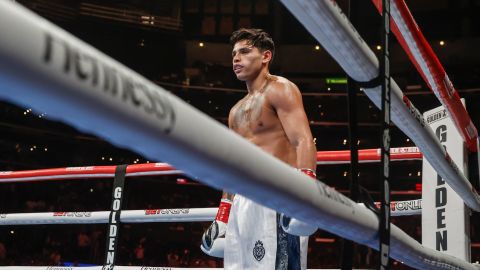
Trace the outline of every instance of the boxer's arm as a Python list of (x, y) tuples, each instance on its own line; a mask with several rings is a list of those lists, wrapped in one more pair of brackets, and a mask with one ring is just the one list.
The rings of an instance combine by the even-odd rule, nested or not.
[[(279, 119), (290, 143), (296, 148), (297, 162), (296, 166), (304, 173), (313, 178), (316, 178), (315, 172), (316, 168), (316, 149), (311, 132), (309, 124), (303, 105), (301, 94), (297, 86), (289, 82), (284, 84), (280, 84), (278, 89), (272, 89), (270, 97), (271, 104), (277, 113)], [(290, 234), (300, 236), (308, 236), (314, 233), (317, 229), (317, 227), (296, 219), (285, 216), (283, 213), (280, 218), (280, 223), (284, 231)]]
[(274, 91), (269, 91), (269, 99), (270, 103), (276, 112), (289, 141), (296, 149), (297, 161), (296, 168), (307, 168), (315, 171), (316, 167), (316, 149), (311, 132), (309, 124), (303, 105), (301, 93), (296, 85), (290, 82), (278, 83), (275, 87)]
[[(233, 202), (233, 201), (235, 194), (226, 192), (227, 191), (223, 191), (222, 195), (222, 199), (227, 199)], [(229, 113), (228, 120), (228, 125), (229, 129), (232, 129), (233, 119), (233, 114), (232, 112), (233, 108), (232, 108)]]

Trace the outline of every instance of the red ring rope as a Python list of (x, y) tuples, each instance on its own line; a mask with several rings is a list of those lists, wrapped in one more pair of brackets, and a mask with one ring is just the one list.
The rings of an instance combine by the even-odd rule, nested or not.
[[(6, 171), (0, 172), (0, 183), (5, 182), (20, 182), (49, 180), (84, 179), (114, 177), (116, 166), (87, 166), (85, 167), (72, 167), (18, 171)], [(166, 163), (148, 163), (144, 164), (134, 164), (127, 167), (127, 176), (166, 175), (181, 174), (181, 171)], [(317, 164), (341, 164), (350, 162), (350, 150), (342, 150), (340, 151), (321, 151), (317, 152)], [(391, 160), (399, 161), (403, 160), (422, 159), (422, 155), (416, 147), (391, 148)], [(376, 162), (380, 161), (380, 149), (364, 149), (359, 151), (359, 162)]]

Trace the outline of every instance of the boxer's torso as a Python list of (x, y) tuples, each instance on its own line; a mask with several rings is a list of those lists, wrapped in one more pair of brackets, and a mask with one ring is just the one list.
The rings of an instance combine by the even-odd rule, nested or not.
[(250, 93), (238, 102), (231, 110), (229, 116), (229, 127), (237, 133), (261, 148), (268, 153), (289, 164), (294, 167), (296, 166), (296, 153), (295, 149), (290, 143), (274, 108), (269, 100), (270, 97), (278, 87), (290, 82), (284, 78), (276, 76), (271, 76), (263, 89)]

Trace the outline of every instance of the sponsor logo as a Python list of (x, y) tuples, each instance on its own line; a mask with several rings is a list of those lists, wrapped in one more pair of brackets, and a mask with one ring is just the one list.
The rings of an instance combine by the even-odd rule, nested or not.
[(422, 208), (421, 204), (421, 200), (413, 200), (411, 201), (403, 201), (391, 202), (391, 210), (394, 211), (402, 211), (417, 210), (421, 210)]
[(142, 266), (140, 270), (173, 270), (173, 268), (167, 267), (156, 267)]
[(391, 148), (390, 151), (391, 154), (411, 153), (418, 153), (419, 151), (418, 147), (402, 147), (398, 148)]
[(89, 171), (94, 170), (95, 167), (93, 166), (89, 166), (85, 167), (68, 167), (67, 166), (66, 171)]
[(447, 112), (446, 110), (442, 110), (440, 111), (427, 116), (426, 119), (427, 123), (430, 124), (440, 120), (444, 119), (448, 117)]
[(7, 218), (7, 214), (3, 213), (0, 213), (0, 218), (4, 219)]
[(77, 80), (77, 82), (87, 86), (93, 91), (97, 91), (125, 104), (129, 107), (133, 107), (155, 117), (160, 121), (160, 125), (164, 132), (169, 134), (175, 124), (176, 117), (174, 109), (168, 95), (156, 90), (145, 80), (135, 78), (126, 71), (112, 67), (112, 64), (106, 61), (102, 61), (93, 54), (77, 45), (70, 43), (65, 40), (46, 32), (43, 47), (43, 63), (47, 65), (51, 68), (61, 72), (70, 78)]
[(78, 218), (85, 217), (90, 217), (92, 216), (92, 212), (53, 212), (53, 216), (56, 217), (62, 216), (63, 217), (80, 217)]
[(462, 270), (462, 268), (452, 265), (451, 264), (438, 261), (427, 259), (429, 258), (423, 258), (423, 262), (430, 265), (434, 266), (434, 267), (439, 269), (456, 270)]
[(469, 137), (469, 139), (475, 138), (477, 131), (476, 133), (476, 129), (473, 123), (471, 121), (467, 127), (466, 126), (466, 131)]
[(265, 254), (265, 249), (262, 241), (258, 240), (255, 244), (255, 245), (253, 249), (253, 254), (254, 258), (258, 261), (260, 261), (264, 258)]
[(114, 189), (114, 198), (112, 206), (112, 210), (110, 214), (109, 221), (109, 232), (108, 234), (107, 245), (106, 266), (103, 267), (107, 269), (113, 269), (114, 260), (115, 256), (115, 251), (116, 239), (118, 234), (118, 230), (117, 219), (120, 217), (119, 212), (121, 204), (122, 190), (121, 186)]
[(321, 195), (323, 195), (330, 199), (347, 206), (352, 207), (353, 205), (352, 201), (348, 198), (334, 189), (330, 187), (319, 181), (315, 181), (316, 184)]
[(452, 98), (454, 96), (455, 90), (455, 89), (452, 82), (450, 80), (446, 73), (445, 76), (443, 80), (444, 86), (449, 98)]
[(403, 101), (409, 110), (410, 114), (420, 123), (422, 127), (425, 127), (426, 124), (424, 119), (421, 113), (415, 108), (406, 95), (403, 96)]
[(149, 209), (145, 210), (145, 215), (161, 215), (174, 214), (172, 215), (181, 214), (189, 214), (189, 210), (191, 209), (185, 208), (183, 209)]
[[(448, 250), (447, 233), (446, 225), (445, 221), (446, 217), (445, 216), (447, 201), (447, 190), (445, 180), (441, 176), (437, 174), (437, 181), (435, 189), (435, 197), (436, 219), (436, 250), (440, 251), (444, 251)], [(435, 131), (435, 133), (441, 143), (447, 143), (447, 125), (439, 125)], [(446, 153), (446, 158), (449, 163), (453, 165), (454, 164), (451, 160), (449, 155)], [(455, 165), (454, 169), (459, 170), (457, 169)]]
[(0, 175), (8, 175), (12, 174), (12, 171), (0, 171)]

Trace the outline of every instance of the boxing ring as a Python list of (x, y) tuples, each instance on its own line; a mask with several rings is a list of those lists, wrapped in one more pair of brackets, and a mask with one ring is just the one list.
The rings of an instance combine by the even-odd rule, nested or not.
[[(324, 230), (378, 250), (378, 220), (376, 214), (346, 197), (319, 181), (314, 181), (269, 155), (173, 95), (66, 32), (22, 7), (7, 1), (1, 1), (0, 9), (0, 97), (11, 102), (46, 112), (49, 117), (69, 124), (79, 129), (107, 139), (115, 145), (133, 150), (153, 160), (165, 160), (188, 175), (216, 188), (243, 195), (285, 214), (313, 224)], [(296, 2), (282, 1), (354, 80), (366, 82), (378, 75), (378, 60), (351, 25), (336, 4), (330, 0)], [(454, 190), (464, 198), (466, 204), (475, 211), (480, 211), (480, 197), (449, 157), (430, 129), (426, 128), (420, 114), (392, 79), (392, 121), (413, 140), (425, 157)], [(422, 269), (480, 269), (476, 265), (422, 246), (393, 224), (391, 230), (391, 257), (412, 267)], [(363, 90), (378, 107), (380, 92), (378, 88)], [(476, 142), (476, 130), (469, 128)]]

